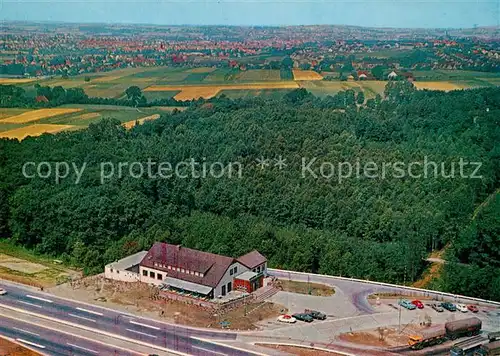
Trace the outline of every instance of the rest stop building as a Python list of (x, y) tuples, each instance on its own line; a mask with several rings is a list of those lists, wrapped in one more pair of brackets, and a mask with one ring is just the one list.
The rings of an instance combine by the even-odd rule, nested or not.
[(125, 258), (119, 261), (109, 264), (105, 268), (105, 277), (111, 279), (130, 282), (140, 282), (157, 285), (162, 285), (174, 290), (193, 294), (211, 299), (224, 296), (234, 290), (238, 290), (250, 293), (263, 286), (263, 282), (267, 272), (267, 259), (255, 250), (238, 258), (234, 258), (210, 253), (175, 245), (164, 243), (155, 243), (149, 251), (143, 251)]

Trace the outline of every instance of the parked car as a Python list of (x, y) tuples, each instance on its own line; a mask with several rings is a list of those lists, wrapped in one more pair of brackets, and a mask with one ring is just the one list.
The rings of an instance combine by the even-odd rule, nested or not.
[(297, 313), (292, 315), (295, 319), (302, 321), (308, 322), (312, 322), (313, 321), (313, 317), (311, 315), (304, 313)]
[(455, 312), (456, 311), (456, 307), (453, 303), (447, 302), (443, 302), (442, 304), (441, 302), (441, 307), (442, 307), (447, 310), (451, 312)]
[(464, 304), (456, 304), (456, 306), (457, 310), (464, 313), (468, 312), (468, 309), (466, 305)]
[(4, 295), (8, 293), (7, 292), (5, 289), (1, 288), (0, 289), (0, 295)]
[(478, 306), (472, 305), (468, 305), (467, 307), (469, 311), (474, 312), (472, 313), (476, 313), (480, 310), (476, 307)]
[(422, 309), (424, 308), (424, 304), (419, 300), (413, 300), (411, 303), (417, 307), (418, 309)]
[(416, 306), (409, 301), (405, 299), (400, 299), (402, 300), (399, 300), (398, 304), (403, 307), (407, 309), (412, 310), (416, 309)]
[(444, 311), (444, 310), (439, 304), (433, 303), (432, 305), (431, 303), (431, 308), (435, 310), (436, 312), (440, 312), (439, 313)]
[(290, 315), (284, 314), (286, 315), (282, 315), (278, 316), (277, 321), (287, 323), (294, 323), (298, 320), (297, 319)]
[(323, 313), (319, 311), (306, 309), (304, 312), (305, 313), (310, 315), (314, 318), (312, 319), (325, 320), (327, 316)]

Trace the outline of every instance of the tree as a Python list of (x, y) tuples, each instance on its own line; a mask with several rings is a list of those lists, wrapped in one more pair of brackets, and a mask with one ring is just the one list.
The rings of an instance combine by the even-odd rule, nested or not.
[(356, 100), (357, 104), (361, 105), (364, 104), (365, 98), (364, 92), (363, 91), (359, 91), (357, 94)]
[(384, 66), (378, 65), (373, 68), (372, 68), (371, 72), (373, 76), (374, 77), (378, 80), (382, 80), (384, 76), (384, 72), (386, 69)]
[(136, 107), (143, 97), (142, 90), (137, 86), (130, 86), (130, 87), (126, 89), (125, 93), (128, 99), (129, 100), (135, 103)]

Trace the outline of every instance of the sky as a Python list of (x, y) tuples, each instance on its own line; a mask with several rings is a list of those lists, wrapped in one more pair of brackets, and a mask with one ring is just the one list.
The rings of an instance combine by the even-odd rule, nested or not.
[(329, 0), (145, 0), (28, 0), (0, 0), (0, 20), (84, 22), (89, 23), (131, 23), (173, 25), (299, 25), (329, 24), (352, 25), (372, 27), (455, 28), (469, 28), (475, 26), (498, 26), (500, 22), (500, 0)]

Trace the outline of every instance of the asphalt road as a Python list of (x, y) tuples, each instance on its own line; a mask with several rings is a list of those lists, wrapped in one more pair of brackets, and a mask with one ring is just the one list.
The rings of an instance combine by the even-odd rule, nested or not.
[(52, 355), (111, 355), (130, 356), (138, 354), (91, 341), (38, 326), (3, 316), (0, 316), (0, 334), (16, 341), (40, 352)]
[[(267, 273), (280, 279), (289, 279), (297, 281), (316, 283), (320, 283), (334, 286), (340, 289), (348, 300), (358, 310), (359, 314), (372, 314), (376, 312), (367, 300), (368, 296), (375, 293), (383, 293), (408, 294), (408, 289), (401, 287), (390, 287), (352, 280), (337, 278), (333, 276), (310, 274), (305, 274), (298, 272), (269, 269)], [(421, 293), (414, 291), (413, 295), (420, 295), (433, 298), (437, 300), (442, 300), (443, 298), (438, 292), (428, 291)], [(459, 301), (468, 304), (474, 301), (468, 301), (466, 297), (461, 299), (451, 300), (454, 302)], [(490, 306), (497, 308), (499, 306), (491, 304)]]
[(65, 322), (99, 332), (117, 335), (132, 340), (192, 355), (255, 355), (251, 352), (235, 349), (231, 347), (196, 339), (197, 338), (224, 340), (235, 340), (237, 334), (193, 329), (154, 321), (100, 307), (63, 299), (14, 284), (1, 281), (0, 286), (9, 292), (0, 298), (0, 306), (6, 306), (48, 317), (61, 322)]

